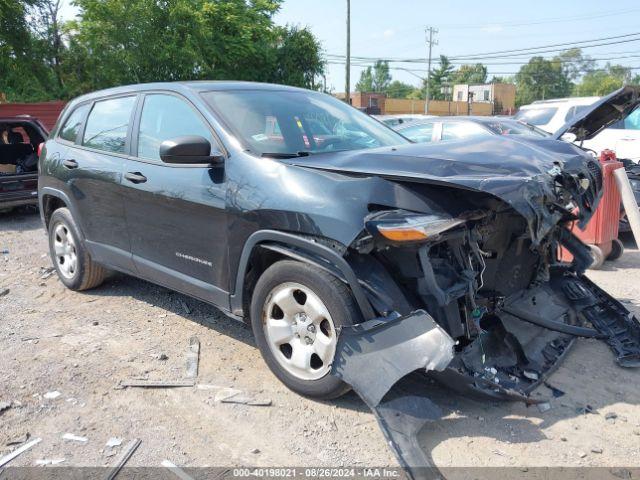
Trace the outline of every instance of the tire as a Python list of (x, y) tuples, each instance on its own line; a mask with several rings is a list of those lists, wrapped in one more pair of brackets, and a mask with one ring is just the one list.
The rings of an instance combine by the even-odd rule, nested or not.
[(271, 265), (258, 279), (252, 296), (250, 314), (252, 327), (258, 347), (266, 363), (275, 376), (291, 390), (303, 396), (325, 400), (337, 398), (350, 390), (349, 386), (330, 373), (337, 340), (337, 332), (340, 326), (351, 325), (360, 321), (361, 315), (348, 287), (334, 276), (316, 267), (296, 261), (283, 260)]
[(624, 246), (622, 242), (618, 239), (617, 238), (612, 240), (612, 249), (610, 253), (607, 257), (607, 260), (612, 261), (618, 260), (623, 254), (624, 252)]
[(595, 245), (589, 245), (590, 250), (593, 261), (589, 268), (595, 270), (599, 269), (604, 265), (605, 258), (604, 254), (601, 248)]
[(67, 288), (77, 291), (87, 290), (99, 286), (106, 276), (107, 270), (93, 261), (85, 247), (76, 224), (68, 208), (61, 208), (54, 211), (49, 222), (48, 232), (50, 253), (53, 264), (60, 280)]

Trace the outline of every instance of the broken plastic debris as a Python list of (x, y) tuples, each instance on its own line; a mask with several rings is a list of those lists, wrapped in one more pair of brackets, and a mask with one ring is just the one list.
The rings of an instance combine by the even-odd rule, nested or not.
[(183, 470), (172, 462), (166, 459), (161, 462), (162, 466), (169, 469), (172, 473), (182, 480), (192, 480), (194, 479)]
[(7, 463), (21, 454), (25, 451), (31, 448), (40, 442), (42, 438), (36, 438), (23, 445), (4, 457), (0, 458), (0, 467), (4, 466)]
[(113, 480), (117, 476), (119, 472), (126, 463), (131, 457), (135, 451), (141, 443), (141, 439), (134, 439), (126, 445), (112, 467), (108, 474), (106, 475), (105, 480)]
[(86, 437), (75, 435), (70, 433), (66, 433), (61, 437), (65, 440), (74, 441), (84, 443), (88, 442), (88, 438)]
[(58, 458), (56, 459), (39, 459), (35, 461), (35, 464), (39, 466), (52, 465), (56, 465), (61, 463), (65, 461), (67, 459), (63, 458)]
[(106, 447), (112, 448), (113, 447), (121, 445), (122, 441), (122, 439), (115, 437), (111, 437), (106, 443)]
[(51, 391), (45, 393), (44, 396), (45, 399), (55, 399), (61, 396), (61, 393), (58, 391)]
[(540, 403), (537, 405), (540, 412), (543, 413), (551, 409), (551, 406), (549, 402), (542, 402), (544, 403)]
[(391, 387), (403, 377), (413, 371), (418, 369), (443, 371), (453, 358), (454, 341), (434, 320), (428, 313), (418, 310), (408, 316), (388, 321), (375, 319), (341, 329), (331, 373), (349, 384), (371, 409), (378, 404)]

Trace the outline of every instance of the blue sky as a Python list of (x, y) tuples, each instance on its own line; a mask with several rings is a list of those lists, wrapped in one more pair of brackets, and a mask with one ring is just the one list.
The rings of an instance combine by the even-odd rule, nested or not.
[[(425, 26), (430, 25), (439, 29), (433, 55), (436, 60), (440, 54), (458, 56), (588, 40), (640, 32), (640, 2), (636, 0), (612, 0), (605, 2), (593, 0), (540, 0), (527, 2), (512, 0), (457, 1), (409, 0), (351, 0), (352, 16), (352, 55), (365, 57), (426, 59)], [(320, 40), (326, 54), (345, 55), (346, 28), (345, 24), (346, 0), (285, 0), (275, 20), (280, 24), (293, 24), (309, 27)], [(640, 36), (638, 41), (585, 49), (593, 58), (634, 57), (638, 58), (619, 58), (611, 61), (628, 66), (640, 67)], [(421, 82), (418, 77), (426, 75), (426, 60), (424, 64), (392, 64), (393, 67), (417, 70), (411, 73), (401, 70), (392, 70), (393, 78), (417, 85)], [(512, 63), (507, 65), (489, 65), (489, 75), (516, 72), (527, 57), (486, 59), (485, 63)], [(337, 91), (344, 91), (344, 65), (328, 64), (327, 69), (327, 85)], [(352, 69), (352, 86), (355, 86), (363, 67), (354, 65)], [(67, 16), (73, 14), (73, 9), (67, 6), (64, 12)]]

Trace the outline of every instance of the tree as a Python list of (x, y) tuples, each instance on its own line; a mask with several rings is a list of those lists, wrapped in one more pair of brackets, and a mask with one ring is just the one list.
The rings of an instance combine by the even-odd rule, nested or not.
[(565, 97), (571, 93), (572, 85), (559, 62), (555, 62), (547, 60), (542, 57), (532, 57), (529, 62), (521, 67), (515, 78), (517, 87), (516, 100), (516, 105), (521, 105), (530, 103), (534, 101), (552, 98)]
[(275, 55), (274, 70), (270, 76), (265, 77), (265, 81), (281, 84), (296, 86), (304, 88), (315, 89), (321, 85), (316, 80), (324, 73), (324, 62), (321, 56), (321, 45), (309, 29), (292, 26), (276, 28), (278, 38), (275, 49)]
[(584, 75), (581, 82), (575, 86), (574, 93), (578, 96), (601, 96), (606, 95), (628, 83), (631, 81), (631, 70), (625, 66), (607, 64), (604, 69), (596, 70), (590, 72)]
[(356, 90), (360, 92), (372, 92), (381, 93), (385, 92), (391, 82), (392, 78), (390, 74), (389, 64), (385, 61), (378, 60), (373, 67), (368, 67), (361, 72), (360, 80), (356, 83)]
[(88, 91), (130, 83), (179, 80), (220, 79), (248, 80), (283, 83), (315, 89), (324, 70), (320, 44), (309, 29), (289, 26), (276, 26), (273, 19), (283, 0), (74, 0), (80, 12), (75, 20), (65, 23), (59, 21), (60, 0), (0, 0), (0, 90), (11, 100), (29, 101), (72, 97)]
[[(446, 56), (440, 55), (440, 62), (438, 67), (432, 70), (431, 75), (430, 95), (433, 100), (446, 100), (446, 94), (442, 92), (442, 88), (446, 85), (452, 85), (452, 75), (454, 71), (454, 67)], [(426, 80), (424, 85), (426, 87)]]
[(415, 86), (396, 80), (390, 83), (387, 87), (384, 93), (386, 93), (389, 98), (398, 98), (402, 99), (406, 98), (415, 90)]
[(487, 67), (480, 63), (473, 65), (463, 65), (452, 74), (452, 84), (484, 84), (487, 80)]
[(361, 72), (360, 78), (356, 85), (356, 91), (361, 92), (374, 92), (373, 81), (373, 70), (371, 66), (369, 66)]
[(565, 75), (571, 82), (575, 82), (577, 80), (585, 73), (592, 71), (595, 67), (595, 61), (587, 55), (583, 55), (581, 48), (572, 48), (562, 52), (554, 58), (554, 61), (561, 62), (561, 67)]
[(31, 17), (37, 17), (37, 10), (41, 5), (49, 2), (42, 0), (23, 0), (18, 2), (14, 0), (0, 0), (0, 73), (0, 92), (4, 93), (8, 99), (18, 98), (22, 100), (33, 101), (46, 99), (50, 94), (55, 94), (57, 89), (51, 82), (52, 78), (51, 72), (46, 65), (43, 44), (33, 30), (33, 22)]

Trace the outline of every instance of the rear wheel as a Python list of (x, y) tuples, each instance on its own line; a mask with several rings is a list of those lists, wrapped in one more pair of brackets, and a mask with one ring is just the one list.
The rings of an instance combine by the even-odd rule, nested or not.
[(62, 283), (69, 289), (80, 291), (94, 288), (102, 283), (107, 272), (104, 268), (93, 261), (83, 244), (76, 224), (68, 208), (59, 208), (52, 215), (48, 227), (50, 253), (54, 266)]
[(268, 268), (257, 281), (251, 304), (251, 322), (256, 341), (265, 361), (273, 373), (290, 389), (305, 396), (321, 399), (335, 398), (347, 392), (350, 388), (339, 379), (331, 375), (331, 368), (336, 350), (339, 327), (357, 322), (359, 318), (358, 310), (347, 286), (330, 274), (313, 266), (293, 261), (280, 261)]

